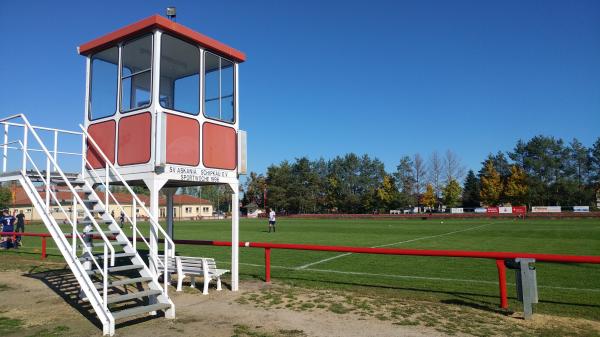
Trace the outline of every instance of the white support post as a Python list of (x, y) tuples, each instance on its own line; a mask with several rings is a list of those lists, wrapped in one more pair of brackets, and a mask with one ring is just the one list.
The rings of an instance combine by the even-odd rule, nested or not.
[(239, 183), (230, 183), (230, 187), (231, 187), (233, 191), (232, 198), (232, 236), (231, 243), (232, 241), (231, 260), (231, 287), (232, 291), (239, 291)]
[[(167, 181), (166, 179), (158, 179), (155, 177), (151, 177), (143, 180), (150, 192), (150, 205), (149, 210), (151, 214), (147, 216), (153, 217), (158, 223), (159, 213), (159, 191), (164, 186)], [(156, 281), (158, 282), (159, 273), (158, 266), (158, 231), (152, 226), (150, 226), (149, 244), (150, 244), (149, 269)], [(151, 296), (148, 303), (153, 304), (157, 301), (155, 296)], [(165, 247), (167, 246), (166, 239), (165, 241)], [(156, 314), (156, 312), (152, 312), (151, 314)]]
[[(148, 216), (152, 217), (158, 221), (159, 215), (159, 192), (162, 187), (168, 181), (165, 179), (149, 178), (144, 180), (144, 182), (148, 188), (150, 193), (150, 204), (149, 210), (151, 214), (148, 214)], [(149, 269), (157, 279), (158, 277), (158, 266), (157, 262), (158, 256), (158, 233), (156, 229), (150, 226), (150, 231), (149, 236), (150, 242), (151, 255), (149, 259)]]

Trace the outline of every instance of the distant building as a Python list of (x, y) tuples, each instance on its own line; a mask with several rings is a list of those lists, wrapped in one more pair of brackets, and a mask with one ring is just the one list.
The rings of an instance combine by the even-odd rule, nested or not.
[(266, 212), (264, 210), (259, 208), (257, 204), (254, 202), (252, 202), (247, 205), (243, 207), (247, 210), (247, 217), (250, 218), (257, 218), (262, 214)]
[[(213, 216), (213, 206), (209, 200), (203, 199), (188, 195), (174, 195), (173, 200), (173, 213), (175, 219), (186, 220), (200, 219)], [(19, 187), (12, 190), (13, 198), (10, 208), (11, 215), (14, 210), (18, 212), (22, 211), (25, 215), (27, 221), (41, 221), (41, 217), (32, 205), (30, 200), (23, 189)], [(132, 207), (132, 196), (127, 193), (114, 192), (113, 194), (126, 213), (131, 217)], [(67, 214), (71, 214), (72, 194), (68, 192), (57, 191), (56, 194), (64, 210)], [(66, 218), (65, 214), (55, 202), (51, 200), (51, 210), (54, 217), (58, 220), (62, 220)], [(120, 207), (116, 205), (114, 200), (110, 197), (109, 204), (109, 212), (114, 212), (115, 218), (119, 217), (121, 211)], [(159, 216), (162, 218), (166, 217), (166, 198), (161, 197), (159, 201)], [(141, 207), (137, 207), (137, 217), (143, 219), (149, 216)], [(146, 207), (149, 207), (149, 197), (138, 193), (138, 197)], [(105, 200), (105, 195), (102, 191), (97, 193), (101, 200)], [(41, 192), (41, 196), (45, 201), (45, 192)]]

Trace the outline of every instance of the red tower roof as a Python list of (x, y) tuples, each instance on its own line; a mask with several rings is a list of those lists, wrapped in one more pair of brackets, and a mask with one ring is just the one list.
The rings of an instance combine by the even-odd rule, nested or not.
[(78, 49), (80, 55), (87, 55), (121, 40), (150, 31), (154, 28), (159, 28), (174, 35), (181, 37), (194, 42), (205, 48), (231, 59), (239, 63), (244, 62), (246, 57), (244, 53), (233, 48), (216, 40), (199, 33), (189, 28), (172, 21), (159, 15), (155, 15), (124, 27), (106, 35), (83, 44)]

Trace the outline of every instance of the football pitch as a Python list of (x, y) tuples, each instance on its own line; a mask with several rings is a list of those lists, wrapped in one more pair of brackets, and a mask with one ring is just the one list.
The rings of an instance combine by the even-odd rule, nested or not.
[[(307, 219), (279, 218), (276, 233), (268, 233), (266, 219), (240, 219), (240, 241), (399, 248), (493, 251), (566, 254), (573, 255), (600, 255), (600, 219), (534, 219), (530, 220), (496, 219), (425, 220), (415, 219)], [(495, 260), (463, 258), (395, 256), (271, 249), (272, 280), (307, 287), (331, 289), (347, 289), (363, 292), (372, 292), (389, 296), (473, 306), (495, 311), (498, 306), (498, 278)], [(540, 303), (535, 307), (536, 312), (579, 317), (600, 320), (600, 265), (580, 264), (536, 263)], [(230, 220), (212, 221), (181, 221), (175, 223), (175, 239), (231, 241), (231, 224)], [(240, 252), (240, 276), (242, 280), (264, 277), (264, 249), (241, 247)], [(219, 266), (230, 268), (230, 247), (196, 246), (179, 244), (176, 251), (180, 255), (215, 257)], [(516, 300), (513, 270), (507, 270), (510, 309), (520, 311), (521, 307)], [(39, 251), (38, 238), (27, 238), (23, 253)], [(42, 225), (31, 225), (27, 231), (46, 231)], [(49, 254), (58, 255), (57, 251), (49, 239)]]

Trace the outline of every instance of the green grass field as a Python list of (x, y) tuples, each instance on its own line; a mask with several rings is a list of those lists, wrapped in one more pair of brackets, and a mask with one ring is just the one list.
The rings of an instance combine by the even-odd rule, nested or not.
[[(243, 219), (240, 224), (240, 241), (314, 244), (401, 248), (475, 250), (486, 251), (511, 251), (584, 255), (600, 255), (600, 221), (595, 219), (558, 220), (542, 219), (524, 221), (479, 219), (453, 220), (441, 220), (349, 219), (292, 219), (280, 218), (276, 233), (267, 233), (266, 220)], [(307, 287), (351, 289), (362, 292), (472, 306), (488, 310), (496, 310), (499, 301), (496, 266), (494, 260), (455, 258), (392, 256), (285, 250), (272, 250), (272, 277), (275, 282), (284, 282)], [(536, 307), (537, 312), (586, 318), (600, 321), (600, 265), (577, 264), (537, 263), (537, 273), (540, 302)], [(230, 220), (216, 221), (180, 222), (175, 224), (175, 239), (230, 240)], [(264, 251), (256, 248), (240, 248), (240, 271), (242, 279), (264, 278)], [(230, 263), (230, 247), (177, 245), (178, 255), (207, 256), (215, 257), (220, 265), (227, 268)], [(519, 311), (520, 307), (515, 298), (513, 271), (508, 270), (510, 309)], [(39, 238), (27, 238), (21, 254), (39, 254)], [(28, 231), (42, 232), (46, 229), (41, 225), (30, 225)], [(58, 252), (49, 240), (49, 254), (58, 255)]]

